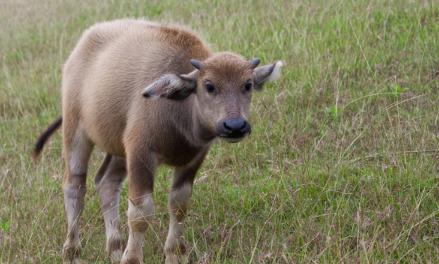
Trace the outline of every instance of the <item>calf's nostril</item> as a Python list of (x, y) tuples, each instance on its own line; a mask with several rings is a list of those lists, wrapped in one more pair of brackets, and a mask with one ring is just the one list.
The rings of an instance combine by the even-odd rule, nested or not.
[(227, 120), (224, 122), (224, 126), (227, 130), (234, 131), (238, 131), (242, 129), (245, 125), (245, 121), (242, 119), (229, 119), (231, 120)]
[(243, 121), (242, 126), (241, 124), (240, 130), (244, 129), (247, 125), (247, 122), (245, 121)]
[(232, 128), (226, 124), (228, 123), (226, 122), (223, 123), (223, 124), (226, 129), (230, 131), (232, 130)]

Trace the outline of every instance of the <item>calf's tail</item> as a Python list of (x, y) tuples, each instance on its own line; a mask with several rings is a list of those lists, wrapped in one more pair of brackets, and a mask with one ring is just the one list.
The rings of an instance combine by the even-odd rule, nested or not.
[(38, 158), (45, 144), (53, 133), (61, 126), (62, 122), (62, 117), (59, 117), (52, 123), (49, 126), (38, 138), (33, 150), (32, 154), (32, 158), (35, 160)]

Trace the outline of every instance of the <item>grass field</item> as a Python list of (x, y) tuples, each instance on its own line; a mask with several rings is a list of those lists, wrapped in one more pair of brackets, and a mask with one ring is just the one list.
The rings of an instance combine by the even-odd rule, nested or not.
[[(195, 188), (185, 236), (189, 242), (191, 263), (439, 263), (439, 3), (435, 1), (344, 1), (340, 0), (318, 1), (295, 0), (291, 1), (125, 1), (7, 0), (0, 3), (0, 263), (59, 263), (66, 228), (61, 185), (63, 169), (60, 134), (54, 136), (38, 164), (33, 164), (30, 157), (31, 148), (38, 134), (60, 114), (60, 93), (61, 67), (84, 29), (98, 21), (127, 17), (144, 17), (153, 20), (182, 22), (199, 31), (215, 50), (231, 50), (250, 58), (258, 55), (265, 64), (280, 58), (286, 62), (281, 80), (254, 96), (252, 113), (253, 133), (247, 140), (235, 145), (218, 142), (211, 151), (198, 176)], [(82, 258), (85, 263), (106, 263), (104, 227), (92, 178), (104, 156), (97, 150), (93, 155), (88, 180), (87, 202), (82, 221)], [(166, 237), (168, 218), (166, 207), (170, 168), (161, 168), (157, 176), (155, 192), (156, 222), (148, 232), (144, 253), (146, 263), (164, 262), (162, 249)], [(121, 211), (124, 234), (127, 234), (126, 218), (127, 194), (124, 186)]]

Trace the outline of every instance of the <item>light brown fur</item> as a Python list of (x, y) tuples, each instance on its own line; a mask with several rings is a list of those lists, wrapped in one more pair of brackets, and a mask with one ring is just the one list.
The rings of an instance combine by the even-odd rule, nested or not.
[[(118, 262), (121, 256), (118, 210), (120, 185), (127, 173), (128, 177), (129, 206), (128, 217), (130, 231), (128, 244), (122, 258), (122, 263), (142, 263), (143, 235), (154, 212), (152, 197), (155, 170), (161, 163), (176, 167), (169, 204), (171, 217), (170, 230), (165, 247), (166, 263), (180, 263), (184, 256), (184, 242), (180, 239), (183, 231), (181, 224), (185, 216), (195, 174), (202, 163), (214, 138), (220, 136), (235, 143), (250, 132), (250, 126), (246, 123), (251, 99), (251, 90), (245, 90), (248, 85), (258, 89), (279, 70), (281, 63), (257, 67), (258, 61), (250, 62), (233, 53), (212, 53), (194, 32), (177, 25), (162, 25), (141, 20), (119, 20), (95, 25), (84, 33), (63, 68), (62, 96), (64, 155), (66, 166), (64, 181), (65, 203), (68, 222), (68, 233), (63, 258), (65, 262), (77, 261), (80, 244), (78, 223), (84, 203), (85, 187), (88, 160), (94, 145), (108, 154), (95, 180), (101, 200), (107, 235), (107, 249), (113, 263)], [(44, 141), (39, 142), (40, 148), (60, 122), (44, 135)], [(215, 89), (208, 92), (208, 83), (214, 84)], [(229, 128), (237, 122), (244, 125), (237, 128)]]

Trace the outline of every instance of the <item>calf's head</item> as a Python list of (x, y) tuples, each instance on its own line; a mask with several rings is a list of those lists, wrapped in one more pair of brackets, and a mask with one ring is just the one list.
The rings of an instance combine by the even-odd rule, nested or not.
[(196, 60), (194, 59), (190, 61), (195, 70), (187, 74), (166, 74), (145, 88), (142, 94), (146, 97), (161, 97), (173, 100), (183, 100), (192, 94), (196, 96), (194, 101), (201, 124), (211, 133), (230, 142), (238, 142), (251, 132), (251, 126), (248, 119), (250, 104), (253, 90), (261, 90), (263, 85), (267, 82), (278, 79), (282, 65), (281, 61), (258, 67), (260, 59), (246, 60), (239, 56), (231, 53), (219, 53), (203, 61)]

